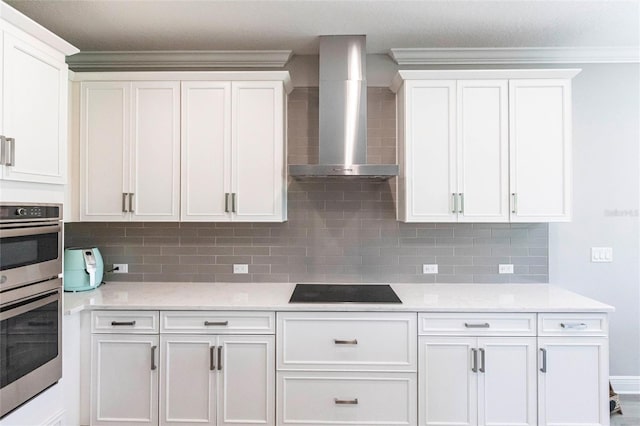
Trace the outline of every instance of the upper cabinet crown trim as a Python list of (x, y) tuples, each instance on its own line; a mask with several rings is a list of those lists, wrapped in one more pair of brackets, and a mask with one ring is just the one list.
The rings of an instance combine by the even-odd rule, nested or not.
[(578, 68), (571, 68), (569, 69), (497, 69), (475, 70), (399, 70), (395, 76), (390, 87), (393, 92), (397, 92), (400, 88), (405, 80), (440, 80), (444, 79), (448, 80), (493, 79), (571, 79), (582, 71)]
[(292, 57), (292, 50), (274, 50), (206, 51), (85, 51), (67, 59), (70, 68), (76, 71), (88, 71), (143, 70), (165, 70), (214, 68), (265, 67), (282, 68)]
[(39, 40), (67, 56), (77, 54), (80, 50), (36, 22), (24, 15), (4, 2), (0, 2), (0, 18)]
[(635, 63), (640, 62), (640, 55), (637, 47), (632, 46), (622, 47), (612, 47), (545, 47), (471, 48), (398, 48), (390, 49), (389, 55), (398, 65), (471, 64), (469, 65), (486, 64), (499, 64), (566, 63)]

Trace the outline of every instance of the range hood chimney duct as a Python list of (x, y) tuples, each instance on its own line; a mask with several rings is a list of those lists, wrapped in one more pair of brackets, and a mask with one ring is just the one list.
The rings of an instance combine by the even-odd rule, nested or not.
[(398, 174), (398, 165), (388, 165), (367, 164), (367, 100), (366, 63), (366, 36), (320, 36), (319, 120), (319, 165), (289, 165), (289, 174), (298, 179), (346, 177), (386, 180)]

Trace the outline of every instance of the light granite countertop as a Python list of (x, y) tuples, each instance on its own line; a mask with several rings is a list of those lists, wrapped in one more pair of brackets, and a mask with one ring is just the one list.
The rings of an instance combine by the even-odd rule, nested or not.
[(288, 304), (295, 283), (245, 283), (119, 282), (108, 282), (95, 290), (84, 292), (64, 294), (64, 311), (65, 315), (77, 313), (83, 310), (106, 309), (173, 310), (237, 310), (272, 311), (393, 311), (428, 312), (612, 312), (613, 307), (556, 286), (545, 284), (391, 284), (403, 304), (357, 303), (313, 304)]

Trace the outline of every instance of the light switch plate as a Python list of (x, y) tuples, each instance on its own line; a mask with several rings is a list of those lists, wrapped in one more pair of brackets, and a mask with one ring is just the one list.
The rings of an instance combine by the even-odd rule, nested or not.
[(438, 274), (438, 264), (423, 264), (423, 274)]
[(514, 272), (514, 265), (512, 264), (499, 264), (499, 271), (498, 269), (499, 274), (513, 274)]
[(248, 264), (233, 264), (233, 273), (236, 274), (248, 274)]
[[(115, 273), (128, 273), (128, 264), (113, 264), (114, 271), (112, 272)], [(116, 271), (115, 268), (118, 268)]]
[(609, 262), (613, 262), (613, 252), (612, 247), (591, 247), (591, 261), (599, 263)]

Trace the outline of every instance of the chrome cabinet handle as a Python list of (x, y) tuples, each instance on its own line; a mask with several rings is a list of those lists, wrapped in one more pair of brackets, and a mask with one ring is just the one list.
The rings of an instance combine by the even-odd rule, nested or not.
[(7, 141), (5, 136), (1, 135), (0, 136), (0, 165), (7, 165)]
[(157, 366), (155, 360), (155, 355), (157, 347), (155, 345), (151, 347), (151, 369), (152, 371), (157, 369)]
[(215, 356), (216, 346), (211, 346), (210, 349), (210, 370), (213, 371), (216, 369), (215, 360)]
[(233, 213), (237, 213), (236, 206), (236, 193), (231, 193), (231, 210)]
[(128, 193), (123, 193), (122, 196), (122, 212), (128, 212), (126, 205), (127, 201)]
[(219, 322), (204, 321), (204, 326), (226, 326), (228, 325), (228, 321), (217, 321)]
[(350, 400), (343, 400), (336, 398), (334, 398), (334, 403), (337, 405), (357, 405), (358, 403), (358, 398), (357, 398)]
[(459, 193), (460, 201), (460, 208), (459, 213), (464, 213), (464, 193)]
[(585, 329), (587, 328), (587, 324), (585, 323), (560, 323), (561, 328), (566, 329)]
[(218, 370), (222, 370), (223, 364), (223, 356), (222, 354), (223, 346), (218, 346), (217, 350), (218, 360), (218, 364), (217, 368)]
[(540, 348), (540, 350), (542, 358), (541, 363), (540, 372), (545, 373), (547, 372), (547, 352), (545, 348)]
[[(10, 151), (8, 155), (9, 156), (9, 160), (7, 162), (6, 157), (5, 159), (5, 163), (3, 163), (7, 166), (15, 166), (15, 138), (7, 138), (9, 137), (5, 138), (5, 139), (8, 144)], [(5, 157), (7, 156), (6, 152), (5, 151)]]
[(111, 326), (135, 326), (136, 322), (135, 320), (131, 321), (113, 321), (111, 322)]
[(334, 344), (339, 345), (357, 345), (358, 343), (357, 339), (347, 340), (334, 339)]
[(517, 213), (517, 196), (516, 192), (511, 194), (512, 198), (512, 208), (511, 212), (515, 214)]
[(129, 193), (129, 212), (134, 212), (134, 193)]
[(456, 193), (452, 193), (452, 210), (451, 212), (455, 214), (457, 211), (457, 197)]
[(481, 361), (480, 362), (479, 372), (484, 373), (485, 373), (485, 351), (484, 347), (479, 349)]
[(465, 322), (464, 324), (466, 328), (490, 328), (490, 324), (488, 323), (467, 323)]
[(229, 211), (229, 193), (225, 193), (225, 210), (224, 210), (227, 214)]
[(471, 349), (472, 359), (472, 369), (471, 367), (472, 372), (477, 373), (478, 369), (477, 358), (477, 349), (473, 348)]

